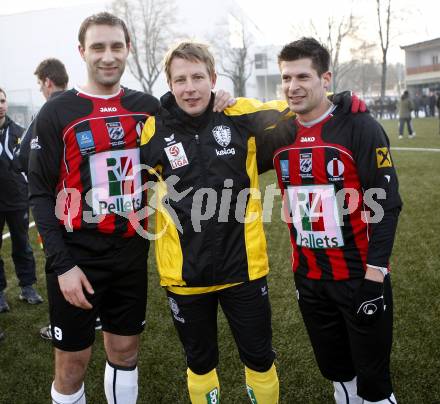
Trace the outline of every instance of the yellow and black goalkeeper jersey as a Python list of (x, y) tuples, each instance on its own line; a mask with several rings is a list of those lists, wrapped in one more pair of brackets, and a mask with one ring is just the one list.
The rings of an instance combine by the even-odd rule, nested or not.
[(169, 93), (161, 98), (162, 108), (158, 116), (148, 118), (141, 137), (141, 162), (153, 168), (158, 178), (156, 224), (156, 258), (162, 286), (167, 286), (177, 293), (200, 293), (221, 288), (231, 284), (260, 278), (266, 275), (269, 269), (263, 228), (256, 159), (255, 133), (261, 133), (288, 113), (287, 103), (279, 101), (264, 104), (252, 99), (237, 99), (237, 103), (222, 113), (212, 113), (212, 99), (207, 111), (200, 117), (190, 117), (177, 107), (173, 95)]

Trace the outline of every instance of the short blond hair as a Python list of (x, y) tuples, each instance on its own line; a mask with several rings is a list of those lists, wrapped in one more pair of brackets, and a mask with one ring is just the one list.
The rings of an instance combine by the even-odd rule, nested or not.
[(185, 42), (181, 42), (170, 49), (165, 56), (164, 63), (165, 72), (168, 84), (171, 84), (171, 65), (173, 58), (179, 58), (193, 62), (200, 62), (205, 64), (211, 79), (215, 77), (215, 63), (213, 55), (208, 49), (208, 45), (201, 43), (186, 41)]

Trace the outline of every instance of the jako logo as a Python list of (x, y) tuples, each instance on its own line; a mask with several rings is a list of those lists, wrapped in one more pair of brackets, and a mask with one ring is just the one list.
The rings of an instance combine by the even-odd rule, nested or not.
[(215, 388), (209, 392), (206, 396), (207, 402), (209, 404), (215, 404), (219, 403), (219, 392), (218, 388)]
[(115, 107), (101, 107), (100, 110), (100, 112), (117, 112), (117, 108)]
[(313, 142), (315, 141), (315, 137), (301, 137), (300, 140), (300, 142)]

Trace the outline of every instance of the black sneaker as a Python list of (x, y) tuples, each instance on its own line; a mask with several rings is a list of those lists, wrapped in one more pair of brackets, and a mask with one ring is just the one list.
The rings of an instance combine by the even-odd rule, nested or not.
[(4, 312), (8, 312), (10, 309), (5, 297), (3, 291), (0, 291), (0, 313)]
[(21, 288), (21, 292), (19, 296), (19, 299), (33, 305), (42, 303), (43, 302), (43, 298), (38, 294), (32, 286), (26, 286)]
[(46, 326), (41, 328), (39, 333), (40, 333), (41, 338), (45, 339), (46, 340), (52, 340), (52, 338), (51, 325), (49, 324)]

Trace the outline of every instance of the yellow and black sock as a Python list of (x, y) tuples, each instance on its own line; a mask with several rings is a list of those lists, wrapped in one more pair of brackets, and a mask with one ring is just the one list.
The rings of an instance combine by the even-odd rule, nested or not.
[(245, 373), (248, 396), (253, 404), (277, 404), (279, 399), (279, 383), (275, 365), (273, 364), (269, 370), (265, 372), (258, 372), (245, 367)]
[(192, 404), (218, 404), (220, 401), (220, 389), (219, 382), (217, 374), (216, 369), (214, 369), (207, 373), (203, 375), (198, 375), (193, 372), (188, 368), (187, 373), (188, 389), (191, 401)]

